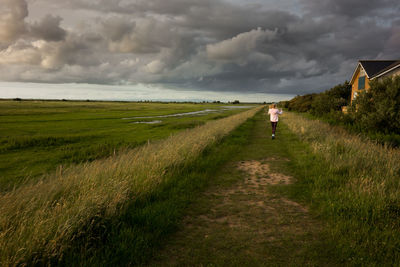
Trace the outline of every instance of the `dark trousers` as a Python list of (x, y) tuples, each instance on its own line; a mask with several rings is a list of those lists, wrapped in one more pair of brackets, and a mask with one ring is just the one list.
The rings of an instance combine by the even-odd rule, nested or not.
[(275, 134), (276, 129), (278, 122), (273, 122), (271, 121), (272, 130), (272, 134)]

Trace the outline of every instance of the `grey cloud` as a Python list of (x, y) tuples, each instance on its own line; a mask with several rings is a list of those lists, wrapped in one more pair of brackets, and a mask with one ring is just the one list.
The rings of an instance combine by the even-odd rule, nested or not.
[(396, 0), (370, 0), (366, 1), (362, 0), (303, 0), (303, 3), (306, 9), (312, 12), (316, 12), (319, 14), (334, 14), (345, 15), (351, 17), (362, 17), (367, 15), (371, 15), (388, 14), (388, 10), (399, 10), (399, 2)]
[(30, 26), (30, 32), (34, 37), (48, 41), (59, 41), (64, 40), (67, 33), (65, 30), (60, 27), (60, 23), (62, 19), (63, 18), (50, 15), (46, 15), (40, 22), (36, 22), (31, 25)]
[[(107, 13), (111, 12), (121, 14), (140, 14), (148, 12), (162, 14), (175, 15), (184, 14), (188, 13), (191, 9), (198, 7), (207, 6), (211, 7), (214, 1), (210, 0), (205, 0), (201, 1), (193, 0), (171, 0), (167, 1), (159, 0), (152, 0), (148, 1), (144, 0), (133, 0), (135, 1), (117, 0), (112, 1), (104, 0), (70, 0), (61, 4), (64, 6), (69, 6), (69, 7), (101, 11)], [(48, 0), (43, 1), (47, 2)]]
[[(285, 11), (261, 9), (259, 5), (247, 5), (241, 6), (224, 1), (218, 0), (167, 0), (117, 0), (113, 1), (105, 0), (71, 0), (58, 4), (73, 9), (95, 10), (107, 14), (126, 15), (141, 18), (152, 16), (157, 16), (161, 17), (163, 22), (175, 27), (180, 27), (188, 31), (193, 31), (199, 34), (225, 39), (230, 38), (243, 32), (260, 27), (271, 30), (278, 28), (287, 23), (296, 20), (296, 16)], [(52, 1), (46, 0), (40, 0), (44, 3), (52, 3)]]
[(18, 39), (20, 36), (26, 32), (26, 26), (24, 20), (28, 15), (28, 10), (27, 3), (23, 0), (0, 0), (0, 45), (7, 45)]
[(240, 64), (246, 63), (251, 56), (258, 51), (258, 47), (263, 41), (267, 41), (272, 40), (276, 37), (277, 31), (263, 30), (259, 27), (258, 29), (249, 31), (249, 32), (242, 33), (230, 39), (224, 40), (218, 43), (206, 45), (206, 49), (208, 58), (216, 60), (225, 61), (234, 61)]
[(116, 16), (112, 16), (114, 17), (109, 18), (102, 22), (103, 30), (104, 34), (112, 41), (120, 41), (126, 35), (130, 35), (136, 26), (136, 23), (133, 21), (129, 21), (123, 18)]
[(49, 47), (41, 49), (47, 57), (49, 63), (48, 67), (52, 69), (56, 69), (60, 68), (65, 65), (77, 65), (85, 67), (92, 66), (97, 66), (101, 64), (102, 55), (101, 53), (104, 49), (103, 43), (95, 43), (83, 37), (76, 35), (70, 34), (64, 42), (58, 43), (53, 43), (49, 42), (44, 45)]
[(37, 47), (35, 47), (31, 44), (23, 41), (19, 41), (14, 44), (9, 46), (5, 49), (0, 52), (0, 65), (5, 64), (15, 64), (19, 65), (23, 64), (32, 65), (41, 65), (42, 58), (39, 52)]
[(391, 28), (390, 31), (390, 36), (385, 44), (385, 46), (384, 50), (380, 56), (381, 57), (387, 56), (391, 56), (393, 58), (399, 57), (400, 37), (400, 20), (398, 20), (393, 23)]
[(19, 65), (23, 64), (36, 65), (40, 66), (44, 69), (51, 70), (61, 69), (65, 65), (70, 65), (91, 66), (100, 64), (98, 57), (93, 54), (93, 50), (94, 44), (85, 43), (85, 41), (76, 36), (71, 35), (63, 42), (47, 42), (43, 40), (39, 40), (31, 42), (20, 41), (10, 46), (6, 49), (0, 52), (0, 64), (15, 64)]
[[(399, 57), (400, 24), (388, 7), (393, 4), (392, 10), (397, 10), (399, 5), (394, 0), (372, 1), (366, 2), (358, 0), (300, 0), (304, 8), (303, 13), (274, 9), (267, 5), (242, 5), (220, 0), (189, 1), (185, 0), (77, 0), (63, 1), (37, 0), (35, 4), (51, 5), (53, 13), (38, 22), (25, 22), (39, 20), (33, 16), (26, 20), (27, 13), (12, 18), (22, 24), (8, 40), (8, 48), (0, 52), (0, 79), (11, 80), (58, 82), (79, 82), (115, 84), (122, 83), (154, 83), (201, 90), (291, 93), (313, 92), (326, 89), (349, 78), (358, 59), (365, 58)], [(61, 19), (68, 10), (88, 27), (79, 27), (61, 24)], [(19, 6), (23, 7), (24, 1), (18, 0)], [(5, 29), (1, 26), (0, 33)], [(6, 21), (2, 16), (0, 21)]]
[(145, 66), (144, 70), (148, 72), (153, 74), (157, 74), (163, 71), (165, 67), (165, 63), (160, 60), (153, 60)]
[(194, 29), (205, 36), (213, 38), (217, 41), (231, 38), (241, 33), (247, 32), (251, 30), (260, 27), (264, 29), (273, 31), (277, 29), (280, 31), (285, 29), (288, 23), (296, 21), (298, 17), (287, 12), (279, 11), (260, 11), (253, 7), (245, 7), (241, 8), (237, 6), (228, 5), (226, 6), (220, 3), (218, 4), (214, 4), (208, 9), (204, 7), (204, 8), (193, 9), (190, 13), (183, 15), (183, 19), (180, 23), (181, 26), (189, 30)]
[(163, 47), (171, 47), (174, 39), (180, 38), (173, 28), (170, 28), (168, 24), (160, 22), (152, 18), (139, 19), (135, 21), (128, 21), (121, 18), (116, 20), (115, 18), (111, 20), (107, 20), (103, 22), (103, 30), (106, 36), (109, 40), (109, 47), (112, 52), (127, 53), (159, 53)]

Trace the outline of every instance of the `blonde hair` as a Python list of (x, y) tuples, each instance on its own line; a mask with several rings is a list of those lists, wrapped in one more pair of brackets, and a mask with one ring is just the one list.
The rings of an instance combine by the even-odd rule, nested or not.
[(270, 109), (275, 108), (276, 108), (276, 104), (270, 104), (269, 107)]

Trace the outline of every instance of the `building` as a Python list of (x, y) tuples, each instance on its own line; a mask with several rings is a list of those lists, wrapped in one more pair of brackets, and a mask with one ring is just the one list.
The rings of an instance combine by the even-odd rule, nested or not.
[(350, 83), (352, 87), (351, 98), (351, 103), (356, 98), (358, 93), (364, 90), (368, 90), (370, 87), (369, 82), (375, 79), (381, 79), (385, 77), (395, 76), (400, 75), (400, 60), (360, 60), (355, 70), (351, 79)]

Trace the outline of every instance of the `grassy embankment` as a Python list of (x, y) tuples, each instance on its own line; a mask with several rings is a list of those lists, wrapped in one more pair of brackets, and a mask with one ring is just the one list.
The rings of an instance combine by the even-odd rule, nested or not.
[(399, 229), (400, 207), (400, 151), (382, 146), (354, 135), (348, 133), (340, 127), (333, 127), (320, 121), (307, 119), (297, 114), (287, 113), (283, 121), (303, 141), (309, 145), (308, 154), (294, 154), (293, 170), (299, 180), (293, 191), (294, 196), (308, 201), (322, 217), (327, 219), (329, 226), (326, 230), (332, 240), (337, 246), (339, 259), (344, 263), (352, 265), (387, 266), (397, 265), (400, 261), (400, 233)]
[[(243, 111), (238, 109), (222, 110), (223, 104), (185, 104), (163, 103), (129, 103), (107, 102), (41, 101), (7, 101), (1, 100), (0, 108), (0, 191), (8, 190), (26, 180), (34, 180), (46, 173), (53, 171), (61, 165), (64, 168), (72, 164), (77, 164), (113, 155), (120, 150), (133, 148), (143, 144), (150, 140), (159, 140), (184, 129), (191, 128), (202, 125), (207, 121), (221, 118)], [(197, 111), (206, 109), (218, 110), (217, 112), (195, 116), (159, 118), (121, 119), (123, 118), (142, 117), (160, 115), (165, 115)], [(153, 124), (136, 124), (131, 122), (161, 120), (161, 123)]]
[[(209, 174), (207, 187), (203, 189), (185, 211), (184, 219), (179, 223), (179, 231), (169, 236), (167, 240), (163, 240), (163, 249), (155, 254), (148, 266), (341, 266), (335, 253), (335, 244), (323, 234), (324, 224), (314, 216), (303, 202), (290, 199), (289, 195), (296, 186), (297, 178), (293, 175), (296, 168), (294, 164), (296, 157), (310, 154), (305, 145), (282, 123), (285, 118), (279, 124), (276, 140), (271, 140), (271, 127), (265, 112), (260, 112), (245, 124), (234, 137), (230, 136), (223, 141), (236, 146), (224, 164), (217, 166), (213, 172)], [(230, 146), (219, 146), (212, 154), (226, 153)], [(247, 142), (238, 142), (238, 136), (242, 136)], [(276, 179), (284, 179), (291, 182), (276, 182)], [(248, 166), (247, 171), (239, 166)]]
[[(190, 216), (186, 229), (167, 242), (167, 248), (158, 257), (155, 266), (178, 263), (183, 266), (200, 264), (221, 265), (233, 265), (276, 266), (397, 266), (400, 261), (399, 203), (400, 151), (369, 142), (338, 127), (333, 127), (320, 121), (307, 119), (300, 115), (286, 112), (278, 126), (278, 138), (273, 141), (259, 133), (266, 130), (261, 127), (259, 115), (256, 129), (257, 133), (253, 131), (248, 144), (230, 157), (232, 163), (215, 174), (213, 183), (216, 189), (209, 190), (192, 204), (188, 212)], [(237, 186), (244, 180), (235, 167), (241, 160), (267, 160), (273, 172), (280, 172), (293, 176), (296, 182), (287, 186), (273, 186), (268, 188), (273, 195), (266, 194), (261, 201), (267, 200), (272, 208), (281, 205), (281, 210), (278, 215), (279, 225), (271, 224), (268, 210), (260, 215), (257, 211), (258, 205), (241, 210), (244, 203), (255, 198), (254, 194), (238, 200), (235, 204), (230, 207), (220, 205), (228, 200), (230, 195), (224, 194), (218, 198), (211, 198), (221, 192), (231, 192), (238, 197), (241, 189)], [(300, 220), (292, 214), (287, 215), (289, 209), (282, 204), (277, 205), (272, 203), (283, 196), (288, 196), (293, 200), (311, 207), (311, 216), (318, 219), (313, 226), (306, 220)], [(222, 219), (239, 213), (247, 220), (242, 231), (229, 227), (229, 222), (224, 224)], [(273, 238), (264, 242), (262, 233), (264, 228), (277, 230)], [(259, 220), (258, 228), (248, 230), (249, 223), (253, 220)], [(302, 231), (311, 227), (310, 235), (302, 235)], [(220, 220), (221, 224), (215, 223), (209, 228), (210, 223)], [(251, 230), (258, 234), (251, 237)], [(271, 163), (270, 158), (278, 159)], [(282, 223), (283, 227), (276, 229)], [(303, 229), (296, 231), (296, 227)]]
[[(90, 238), (94, 231), (101, 231), (113, 218), (126, 214), (127, 204), (141, 200), (146, 201), (146, 197), (162, 185), (168, 184), (168, 179), (172, 179), (175, 173), (183, 167), (188, 166), (208, 147), (226, 135), (250, 117), (254, 115), (257, 109), (253, 109), (227, 118), (209, 122), (202, 126), (176, 134), (163, 141), (153, 143), (124, 152), (108, 158), (59, 170), (55, 173), (44, 178), (38, 183), (23, 185), (11, 191), (3, 193), (0, 197), (0, 227), (1, 231), (0, 240), (0, 259), (3, 264), (11, 264), (28, 262), (33, 263), (43, 260), (62, 260), (63, 252), (68, 251), (72, 244), (83, 242), (80, 246), (84, 251), (87, 245), (94, 240)], [(130, 229), (134, 234), (136, 229)]]

